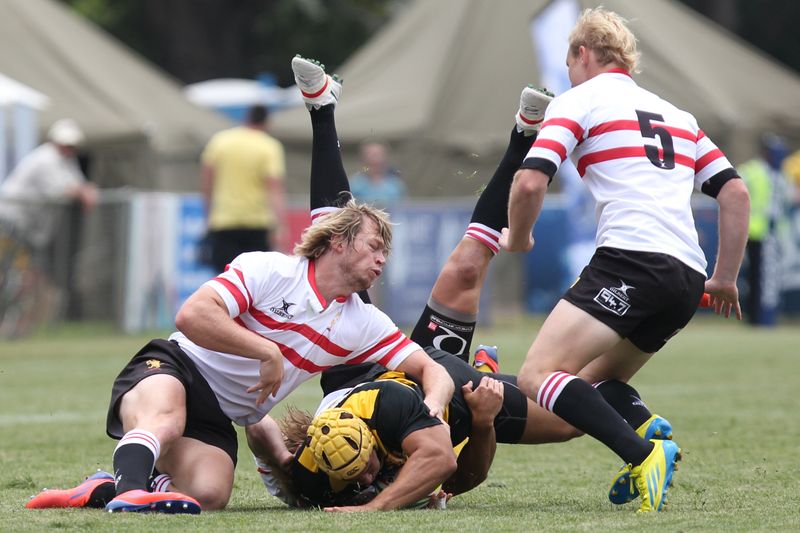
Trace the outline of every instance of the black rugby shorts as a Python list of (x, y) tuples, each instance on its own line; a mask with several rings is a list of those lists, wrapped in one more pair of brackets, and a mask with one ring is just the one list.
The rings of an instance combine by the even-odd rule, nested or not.
[(687, 324), (696, 311), (704, 290), (705, 276), (672, 256), (660, 253), (631, 251), (607, 247), (597, 249), (590, 262), (583, 270), (577, 281), (564, 294), (563, 299), (585, 311), (611, 328), (646, 353), (654, 353)]
[(134, 356), (115, 380), (108, 412), (106, 430), (110, 437), (120, 439), (125, 435), (118, 411), (121, 398), (141, 380), (155, 374), (165, 374), (173, 376), (181, 382), (186, 390), (186, 404), (187, 414), (186, 425), (183, 436), (195, 439), (223, 450), (229, 455), (235, 467), (237, 462), (238, 442), (236, 432), (231, 421), (222, 411), (215, 395), (205, 379), (199, 372), (193, 362), (180, 348), (177, 343), (161, 339), (151, 341)]

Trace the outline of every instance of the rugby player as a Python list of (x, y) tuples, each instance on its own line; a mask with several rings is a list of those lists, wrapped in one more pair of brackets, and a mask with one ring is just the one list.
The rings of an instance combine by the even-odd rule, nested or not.
[[(726, 157), (702, 131), (693, 116), (637, 85), (630, 74), (636, 70), (639, 56), (635, 37), (622, 17), (603, 8), (585, 9), (571, 32), (566, 62), (572, 89), (555, 98), (547, 110), (541, 131), (514, 179), (509, 204), (509, 224), (500, 241), (505, 250), (528, 252), (534, 245), (531, 229), (538, 217), (549, 182), (565, 158), (572, 155), (579, 172), (598, 205), (597, 251), (574, 285), (567, 290), (535, 337), (517, 379), (523, 392), (542, 406), (606, 445), (625, 462), (615, 478), (609, 496), (617, 504), (641, 496), (640, 512), (661, 511), (681, 449), (671, 440), (642, 438), (591, 384), (610, 379), (626, 382), (691, 319), (705, 290), (710, 295), (717, 314), (741, 316), (736, 282), (747, 238), (749, 199), (747, 189)], [(693, 189), (715, 198), (719, 205), (719, 251), (712, 276), (706, 280), (706, 260), (699, 245), (690, 204)]]
[[(484, 480), (493, 459), (496, 442), (529, 444), (564, 441), (581, 433), (527, 399), (515, 386), (515, 377), (495, 374), (483, 378), (471, 366), (438, 348), (443, 348), (464, 359), (470, 350), (481, 290), (491, 258), (497, 253), (500, 231), (507, 223), (507, 201), (512, 179), (535, 137), (550, 96), (529, 87), (523, 90), (506, 154), (478, 200), (466, 232), (439, 275), (425, 309), (411, 337), (445, 367), (457, 386), (448, 410), (450, 437), (449, 446), (458, 446), (470, 437), (458, 457), (458, 469), (448, 480), (438, 479), (436, 472), (413, 468), (399, 467), (419, 449), (412, 446), (415, 432), (440, 423), (425, 413), (420, 390), (410, 379), (374, 365), (367, 367), (337, 367), (324, 371), (321, 384), (326, 397), (317, 413), (326, 420), (330, 442), (363, 442), (347, 435), (356, 432), (364, 437), (363, 444), (338, 457), (343, 465), (325, 463), (320, 442), (305, 434), (313, 418), (296, 410), (281, 422), (288, 443), (285, 448), (277, 438), (271, 451), (263, 450), (256, 460), (264, 482), (270, 492), (292, 506), (318, 506), (336, 510), (389, 509), (416, 502), (443, 480), (447, 494), (464, 493)], [(311, 182), (312, 212), (330, 212), (340, 191), (348, 190), (344, 171), (332, 173), (325, 182)], [(626, 384), (611, 379), (597, 387), (610, 403), (628, 415), (632, 404), (643, 405), (636, 390)], [(662, 438), (672, 435), (667, 421), (648, 412), (643, 420), (632, 416), (631, 422), (638, 431)], [(311, 114), (315, 137), (324, 136), (335, 147), (333, 108), (322, 125), (318, 114)], [(322, 413), (331, 406), (355, 416), (330, 420)], [(292, 64), (317, 74), (322, 67), (297, 58)], [(338, 150), (331, 152), (330, 168), (342, 168)], [(262, 420), (264, 433), (275, 432), (277, 427), (269, 418)], [(392, 481), (398, 483), (376, 497)], [(290, 476), (281, 470), (291, 465)], [(445, 444), (440, 435), (439, 450)]]
[[(434, 417), (442, 417), (455, 387), (447, 372), (406, 336), (379, 309), (365, 302), (356, 294), (369, 288), (382, 272), (391, 244), (391, 225), (385, 212), (351, 200), (308, 228), (291, 256), (271, 251), (240, 254), (223, 273), (201, 286), (183, 305), (176, 318), (177, 331), (167, 340), (155, 339), (136, 354), (115, 381), (107, 419), (107, 433), (120, 441), (113, 454), (114, 476), (100, 473), (74, 489), (45, 491), (28, 501), (27, 508), (79, 507), (104, 504), (108, 511), (191, 513), (226, 507), (232, 489), (237, 455), (237, 436), (232, 424), (251, 426), (263, 419), (270, 409), (305, 380), (334, 365), (375, 362), (416, 377), (423, 385), (426, 407)], [(323, 73), (310, 81), (315, 95), (305, 98), (313, 116), (335, 106), (342, 85)], [(312, 156), (312, 183), (325, 180), (330, 149), (339, 150), (315, 134)], [(259, 433), (247, 437), (254, 449), (262, 446)], [(150, 481), (155, 468), (168, 477)]]

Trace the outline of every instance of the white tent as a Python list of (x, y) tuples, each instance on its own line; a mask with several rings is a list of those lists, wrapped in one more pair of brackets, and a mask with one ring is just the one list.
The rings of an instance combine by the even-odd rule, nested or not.
[(38, 113), (50, 104), (50, 99), (45, 95), (3, 74), (0, 74), (0, 151), (0, 181), (4, 178), (21, 158), (38, 144)]
[(198, 156), (204, 144), (213, 133), (231, 124), (221, 116), (196, 106), (186, 100), (178, 83), (138, 56), (89, 21), (74, 13), (61, 2), (50, 0), (3, 0), (0, 4), (0, 71), (48, 96), (51, 103), (42, 113), (40, 127), (44, 130), (57, 119), (68, 117), (76, 119), (86, 133), (91, 177), (102, 186), (130, 185), (166, 190), (197, 190)]
[[(558, 0), (415, 0), (338, 70), (344, 79), (342, 100), (337, 107), (337, 125), (348, 169), (355, 169), (354, 145), (371, 136), (390, 141), (398, 165), (416, 195), (440, 195), (468, 194), (488, 179), (507, 141), (520, 91), (528, 83), (542, 84), (541, 47), (531, 39), (531, 23)], [(605, 0), (602, 4), (630, 19), (643, 53), (642, 72), (633, 77), (641, 86), (655, 91), (682, 108), (694, 113), (703, 129), (723, 147), (735, 162), (740, 162), (757, 150), (755, 139), (762, 130), (773, 129), (797, 136), (800, 131), (800, 77), (738, 38), (673, 0)], [(291, 187), (307, 186), (311, 130), (305, 110), (299, 108), (274, 115), (274, 133), (288, 144), (287, 158)], [(592, 0), (574, 0), (577, 10), (598, 5)]]

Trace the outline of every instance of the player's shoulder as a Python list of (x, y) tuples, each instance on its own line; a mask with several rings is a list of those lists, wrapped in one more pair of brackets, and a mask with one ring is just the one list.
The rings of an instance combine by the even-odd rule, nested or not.
[(284, 277), (296, 277), (300, 271), (304, 271), (304, 265), (308, 260), (300, 256), (287, 255), (280, 252), (270, 251), (265, 252), (259, 251), (246, 252), (237, 256), (231, 264), (232, 268), (238, 268), (252, 273), (257, 272), (270, 273)]

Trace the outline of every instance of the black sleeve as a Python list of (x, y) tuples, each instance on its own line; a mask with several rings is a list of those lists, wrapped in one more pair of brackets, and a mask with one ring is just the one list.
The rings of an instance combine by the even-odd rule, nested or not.
[(524, 169), (539, 170), (548, 176), (548, 186), (552, 181), (554, 176), (557, 171), (557, 166), (551, 161), (547, 159), (538, 157), (527, 157), (519, 168)]
[(713, 198), (716, 198), (724, 184), (733, 179), (740, 179), (734, 168), (728, 168), (716, 174), (704, 182), (701, 187), (701, 192)]
[(374, 383), (382, 386), (376, 403), (374, 416), (368, 423), (376, 432), (387, 451), (398, 453), (402, 453), (402, 442), (407, 436), (415, 431), (441, 424), (439, 419), (430, 415), (429, 410), (423, 401), (421, 393), (414, 388), (397, 382), (387, 380)]

